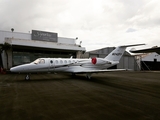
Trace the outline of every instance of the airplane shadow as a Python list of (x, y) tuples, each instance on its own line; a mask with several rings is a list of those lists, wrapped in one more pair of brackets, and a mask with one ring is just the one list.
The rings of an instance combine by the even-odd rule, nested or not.
[(77, 76), (72, 76), (71, 79), (73, 79), (86, 82), (90, 82), (98, 84), (107, 85), (108, 85), (108, 84), (112, 79), (108, 77), (106, 79), (106, 77), (102, 79), (101, 77), (91, 77), (91, 79), (87, 79), (85, 76), (79, 75), (75, 75)]
[[(51, 81), (65, 81), (76, 80), (74, 81), (78, 80), (86, 82), (92, 82), (101, 84), (105, 84), (106, 82), (102, 80), (98, 79), (100, 78), (95, 77), (91, 77), (91, 79), (88, 79), (84, 76), (86, 75), (75, 75), (75, 76), (68, 74), (62, 74), (63, 77), (55, 77), (52, 75), (53, 76), (44, 77), (46, 78), (34, 77), (38, 75), (34, 74), (32, 75), (31, 76), (30, 80), (25, 80), (25, 74), (23, 78), (22, 77), (17, 79), (18, 80), (13, 80), (16, 82), (41, 82), (46, 81), (44, 82)], [(60, 73), (59, 75), (61, 75)], [(108, 79), (107, 77), (106, 79)]]
[(123, 79), (120, 79), (116, 77), (111, 76), (113, 77), (105, 77), (107, 76), (103, 77), (98, 77), (100, 76), (93, 77), (90, 79), (88, 79), (84, 76), (80, 76), (76, 75), (76, 76), (73, 77), (75, 78), (71, 77), (71, 79), (73, 79), (81, 81), (93, 83), (101, 85), (108, 87), (111, 87), (123, 90), (132, 91), (139, 90), (139, 88), (136, 88), (132, 86), (130, 86), (126, 84), (124, 85), (123, 83), (122, 85), (120, 81), (123, 81)]
[(50, 76), (47, 78), (34, 78), (32, 79), (31, 77), (31, 80), (25, 80), (23, 79), (15, 80), (15, 82), (22, 83), (34, 83), (45, 82), (43, 83), (52, 82), (58, 82), (73, 81), (81, 81), (87, 83), (93, 83), (98, 85), (102, 85), (104, 87), (112, 87), (118, 89), (130, 91), (135, 91), (135, 89), (139, 90), (137, 89), (139, 88), (134, 88), (128, 85), (124, 85), (119, 83), (120, 80), (122, 80), (116, 77), (106, 77), (108, 76), (103, 77), (99, 76), (94, 76), (90, 78), (92, 79), (88, 79), (83, 75), (79, 75), (73, 76), (69, 74), (63, 74), (63, 75), (62, 79), (60, 76), (60, 78), (58, 77), (54, 78), (51, 76)]
[(109, 87), (113, 87), (115, 88), (128, 90), (129, 89), (133, 89), (130, 87), (131, 88), (127, 88), (130, 86), (125, 86), (121, 84), (122, 85), (117, 84), (119, 83), (117, 82), (121, 80), (116, 77), (106, 77), (108, 76), (103, 77), (99, 76), (94, 76), (90, 78), (92, 79), (88, 79), (84, 76), (86, 75), (77, 75), (73, 76), (69, 74), (63, 74), (62, 73), (63, 77), (55, 77), (55, 79), (53, 75), (43, 78), (35, 77), (35, 75), (33, 75), (33, 79), (31, 76), (31, 80), (27, 80), (21, 79), (15, 80), (15, 82), (22, 83), (33, 83), (37, 82), (35, 83), (40, 82), (53, 82), (57, 81), (55, 82), (59, 81), (57, 82), (74, 81), (81, 81), (91, 83), (93, 83)]

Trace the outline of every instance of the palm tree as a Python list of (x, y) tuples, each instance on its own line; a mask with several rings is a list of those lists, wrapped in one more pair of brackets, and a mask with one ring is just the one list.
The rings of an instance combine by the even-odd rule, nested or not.
[(3, 62), (2, 57), (2, 53), (4, 50), (6, 55), (7, 61), (7, 70), (8, 68), (8, 52), (7, 52), (10, 48), (11, 50), (12, 45), (11, 47), (11, 44), (10, 44), (6, 42), (5, 43), (1, 45), (0, 54), (1, 59), (0, 57), (1, 61), (2, 66), (1, 66), (3, 69)]

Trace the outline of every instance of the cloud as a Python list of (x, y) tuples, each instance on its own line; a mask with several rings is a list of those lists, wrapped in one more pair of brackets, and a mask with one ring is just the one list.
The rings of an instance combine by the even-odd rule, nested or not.
[(15, 30), (15, 32), (27, 32), (35, 29), (44, 31), (57, 32), (60, 37), (79, 38), (78, 40), (82, 41), (82, 46), (86, 47), (88, 51), (89, 50), (104, 47), (113, 46), (117, 46), (123, 44), (132, 44), (136, 43), (143, 42), (151, 44), (155, 40), (158, 45), (159, 34), (160, 16), (159, 18), (160, 10), (159, 12), (160, 2), (157, 0), (152, 1), (148, 0), (94, 0), (45, 0), (16, 0), (12, 1), (8, 0), (1, 0), (0, 5), (1, 9), (0, 14), (2, 16), (0, 20), (0, 29), (9, 31), (13, 27)]
[(131, 24), (140, 28), (152, 27), (156, 27), (154, 26), (160, 25), (159, 22), (160, 24), (160, 17), (157, 15), (160, 14), (159, 8), (160, 6), (160, 2), (157, 0), (153, 0), (155, 1), (150, 1), (145, 4), (138, 10), (137, 14), (127, 20), (128, 24)]
[(128, 28), (126, 32), (128, 32), (129, 33), (130, 32), (134, 32), (138, 30), (132, 28)]

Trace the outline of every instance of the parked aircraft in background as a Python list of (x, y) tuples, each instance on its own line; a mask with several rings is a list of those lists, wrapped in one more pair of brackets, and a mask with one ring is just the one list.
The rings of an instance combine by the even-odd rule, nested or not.
[(64, 58), (39, 58), (33, 62), (29, 63), (30, 64), (25, 64), (14, 67), (13, 67), (9, 70), (12, 72), (23, 73), (27, 73), (25, 79), (28, 80), (30, 79), (29, 73), (46, 72), (66, 72), (74, 74), (72, 75), (83, 73), (85, 73), (87, 78), (90, 79), (92, 73), (104, 72), (113, 71), (121, 71), (126, 69), (106, 69), (117, 64), (118, 64), (120, 59), (124, 53), (127, 47), (143, 45), (145, 44), (134, 44), (136, 45), (132, 45), (120, 46), (113, 50), (109, 55), (104, 58), (95, 58), (97, 57), (86, 59), (82, 59)]
[(130, 52), (135, 53), (148, 53), (155, 52), (159, 54), (160, 54), (160, 47), (155, 46), (155, 47), (145, 49), (135, 50), (130, 50)]

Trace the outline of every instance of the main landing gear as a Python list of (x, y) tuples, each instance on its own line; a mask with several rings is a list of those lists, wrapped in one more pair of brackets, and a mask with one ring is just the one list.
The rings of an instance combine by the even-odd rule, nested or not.
[[(86, 73), (86, 77), (87, 79), (91, 79), (91, 74), (93, 73)], [(74, 73), (72, 73), (73, 78), (75, 76), (77, 75)]]
[(76, 76), (76, 74), (74, 73), (71, 74), (72, 76)]
[(86, 73), (86, 77), (87, 79), (91, 79), (91, 73)]

